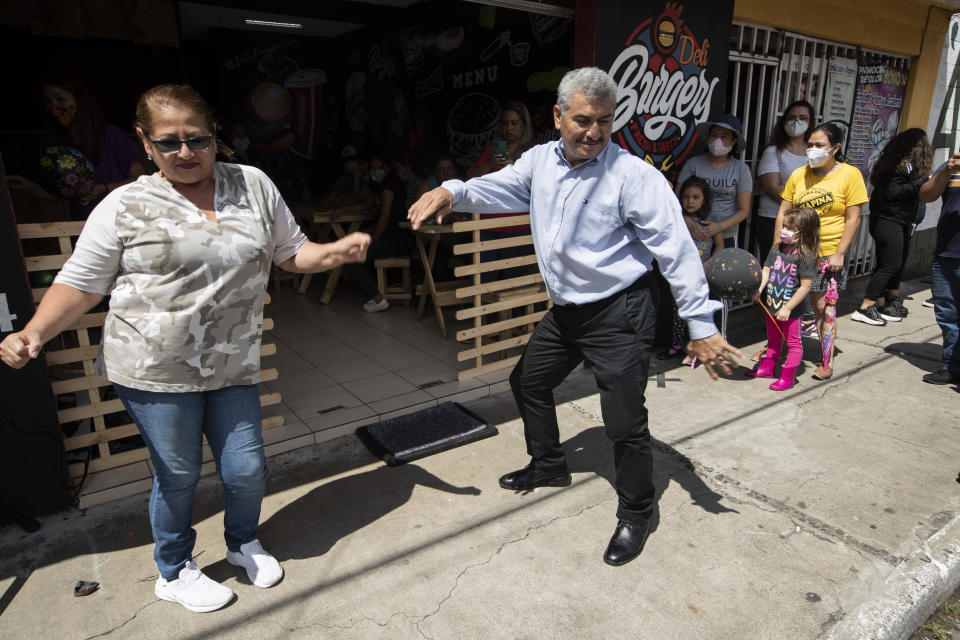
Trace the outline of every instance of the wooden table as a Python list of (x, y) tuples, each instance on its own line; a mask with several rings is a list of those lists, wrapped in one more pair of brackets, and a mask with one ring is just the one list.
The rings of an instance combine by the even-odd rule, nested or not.
[[(318, 242), (326, 242), (328, 231), (332, 229), (337, 239), (342, 238), (351, 233), (358, 231), (364, 223), (373, 221), (375, 216), (369, 204), (363, 204), (335, 210), (328, 209), (316, 211), (311, 215)], [(328, 272), (328, 278), (320, 299), (323, 304), (329, 304), (342, 271), (342, 266), (338, 266)], [(300, 294), (306, 293), (314, 274), (305, 274), (298, 290)]]
[[(432, 269), (436, 256), (440, 237), (444, 234), (454, 233), (453, 224), (423, 224), (418, 230), (413, 230), (409, 222), (403, 220), (398, 226), (411, 230), (415, 237), (419, 254), (424, 267), (424, 281), (418, 307), (418, 320), (424, 316), (427, 297), (431, 298), (442, 336), (446, 340), (447, 335), (440, 297), (445, 294), (449, 294), (449, 291), (439, 291), (433, 276)], [(424, 238), (429, 238), (429, 250), (425, 249)]]

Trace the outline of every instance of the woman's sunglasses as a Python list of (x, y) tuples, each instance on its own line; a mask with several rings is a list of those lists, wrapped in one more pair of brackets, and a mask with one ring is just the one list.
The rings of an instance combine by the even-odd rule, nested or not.
[(182, 145), (186, 144), (189, 150), (196, 152), (207, 150), (210, 146), (213, 135), (205, 135), (192, 137), (184, 140), (170, 138), (151, 140), (152, 143), (158, 151), (165, 154), (172, 153), (179, 151)]

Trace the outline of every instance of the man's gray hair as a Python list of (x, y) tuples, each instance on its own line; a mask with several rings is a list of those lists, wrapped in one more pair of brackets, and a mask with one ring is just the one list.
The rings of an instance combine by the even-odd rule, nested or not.
[(605, 71), (596, 67), (584, 67), (567, 72), (563, 77), (558, 88), (557, 103), (562, 113), (568, 110), (573, 94), (580, 93), (590, 102), (599, 102), (608, 99), (615, 100), (617, 89), (616, 84)]

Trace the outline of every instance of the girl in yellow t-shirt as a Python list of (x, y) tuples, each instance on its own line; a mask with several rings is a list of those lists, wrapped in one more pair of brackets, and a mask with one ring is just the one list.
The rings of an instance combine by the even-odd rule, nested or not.
[[(842, 133), (836, 125), (824, 123), (811, 130), (807, 138), (807, 166), (796, 169), (789, 178), (781, 195), (782, 199), (775, 226), (774, 239), (778, 236), (786, 211), (796, 207), (810, 207), (816, 211), (820, 219), (820, 241), (817, 271), (813, 279), (810, 297), (821, 337), (826, 318), (824, 295), (831, 275), (835, 278), (838, 290), (845, 289), (847, 278), (845, 255), (858, 229), (861, 205), (869, 201), (862, 173), (856, 168), (844, 162), (840, 153)], [(829, 379), (832, 375), (832, 360), (827, 367), (820, 365), (812, 375), (818, 379)]]

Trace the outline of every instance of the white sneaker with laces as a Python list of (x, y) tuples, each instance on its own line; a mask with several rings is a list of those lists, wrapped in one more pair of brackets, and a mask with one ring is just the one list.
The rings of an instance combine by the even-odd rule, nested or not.
[(239, 552), (228, 551), (226, 558), (229, 563), (246, 569), (248, 577), (255, 586), (263, 588), (271, 587), (283, 577), (283, 570), (280, 564), (274, 557), (264, 550), (258, 540), (254, 540), (241, 546)]
[(155, 585), (155, 595), (161, 599), (178, 603), (193, 612), (210, 612), (221, 608), (230, 602), (234, 596), (233, 590), (216, 582), (204, 575), (195, 562), (191, 560), (180, 570), (178, 579), (168, 581), (160, 576)]
[(365, 303), (364, 303), (363, 307), (364, 311), (369, 312), (378, 312), (387, 310), (389, 308), (389, 304), (388, 299), (384, 298), (377, 302), (376, 303), (375, 299), (371, 299)]

